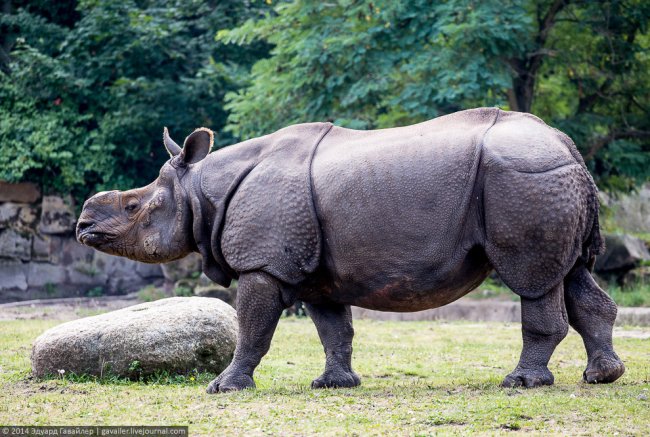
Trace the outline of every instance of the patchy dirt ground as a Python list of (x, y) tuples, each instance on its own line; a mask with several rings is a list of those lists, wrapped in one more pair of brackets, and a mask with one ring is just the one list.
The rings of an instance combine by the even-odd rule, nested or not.
[[(395, 313), (369, 310), (353, 307), (352, 312), (355, 319), (365, 319), (391, 321), (450, 321), (461, 320), (473, 322), (494, 322), (517, 323), (521, 320), (521, 312), (519, 301), (507, 301), (500, 297), (475, 299), (468, 296), (443, 307), (412, 313)], [(84, 297), (61, 299), (48, 299), (0, 304), (0, 321), (19, 320), (58, 320), (65, 321), (94, 315), (138, 304), (142, 302), (135, 293), (123, 296)], [(649, 338), (646, 332), (635, 333), (635, 329), (629, 330), (630, 326), (650, 326), (650, 308), (619, 308), (616, 325), (629, 328), (625, 330), (617, 328), (614, 335), (643, 339)]]
[(18, 302), (0, 305), (0, 321), (21, 320), (58, 320), (65, 321), (98, 314), (119, 309), (140, 303), (140, 301), (135, 294), (120, 296), (110, 296), (91, 298), (80, 298), (48, 299)]

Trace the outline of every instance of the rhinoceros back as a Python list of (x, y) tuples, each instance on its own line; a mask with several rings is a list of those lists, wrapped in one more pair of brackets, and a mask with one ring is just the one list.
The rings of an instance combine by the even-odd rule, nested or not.
[(412, 126), (371, 131), (359, 131), (334, 127), (319, 145), (313, 164), (314, 193), (317, 211), (323, 231), (327, 267), (341, 283), (354, 283), (369, 292), (389, 286), (396, 290), (428, 290), (446, 287), (445, 281), (458, 274), (460, 264), (471, 248), (474, 235), (467, 235), (465, 221), (475, 219), (470, 210), (474, 206), (472, 197), (478, 173), (483, 137), (495, 121), (499, 112), (497, 108), (484, 108), (452, 114)]

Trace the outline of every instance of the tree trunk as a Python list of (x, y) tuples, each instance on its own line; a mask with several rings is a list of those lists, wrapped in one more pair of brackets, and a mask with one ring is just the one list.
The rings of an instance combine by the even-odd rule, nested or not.
[(530, 112), (533, 102), (535, 82), (535, 74), (527, 69), (513, 78), (512, 84), (513, 82), (512, 93), (513, 97), (510, 103), (512, 111), (513, 110), (521, 112)]
[[(1, 71), (8, 75), (12, 72), (9, 66), (10, 62), (9, 52), (11, 47), (11, 42), (9, 36), (10, 36), (9, 32), (0, 32), (0, 71)], [(11, 13), (11, 0), (2, 0), (0, 4), (0, 12), (7, 15)]]
[(552, 53), (545, 48), (548, 36), (555, 23), (556, 16), (563, 8), (569, 4), (570, 0), (555, 0), (543, 16), (540, 9), (537, 10), (538, 32), (535, 38), (535, 47), (533, 47), (533, 52), (525, 54), (523, 58), (509, 60), (515, 74), (512, 79), (512, 88), (508, 92), (509, 105), (511, 110), (523, 112), (530, 112), (532, 106), (536, 81), (536, 76), (542, 65), (544, 57)]

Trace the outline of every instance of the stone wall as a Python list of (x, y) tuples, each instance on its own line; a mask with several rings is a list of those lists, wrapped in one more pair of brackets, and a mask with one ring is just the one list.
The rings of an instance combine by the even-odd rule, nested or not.
[(641, 233), (650, 233), (650, 182), (641, 187), (635, 193), (614, 197), (601, 192), (601, 202), (606, 208), (609, 219), (615, 225), (630, 232)]
[(88, 294), (119, 294), (134, 291), (152, 283), (159, 285), (163, 280), (163, 273), (160, 266), (141, 263), (101, 253), (78, 243), (74, 236), (76, 218), (71, 197), (42, 196), (35, 185), (26, 183), (12, 184), (0, 182), (0, 303), (11, 301), (50, 297), (82, 296)]

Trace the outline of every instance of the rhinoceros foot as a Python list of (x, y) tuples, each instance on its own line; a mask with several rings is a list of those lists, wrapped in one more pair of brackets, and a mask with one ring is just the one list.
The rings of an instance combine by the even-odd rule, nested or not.
[(519, 387), (532, 388), (547, 385), (552, 385), (554, 382), (553, 374), (546, 368), (526, 369), (518, 367), (504, 379), (501, 385), (503, 387)]
[(583, 374), (583, 380), (588, 383), (611, 383), (618, 379), (625, 372), (625, 367), (623, 363), (613, 351), (610, 354), (598, 356), (591, 360)]
[(311, 387), (315, 389), (320, 388), (337, 388), (354, 387), (360, 385), (360, 379), (356, 373), (352, 371), (336, 370), (328, 370), (319, 377), (312, 381)]
[(255, 388), (255, 383), (251, 376), (233, 371), (228, 368), (226, 370), (211, 382), (206, 390), (207, 393), (212, 394), (220, 392), (237, 391), (249, 388)]

